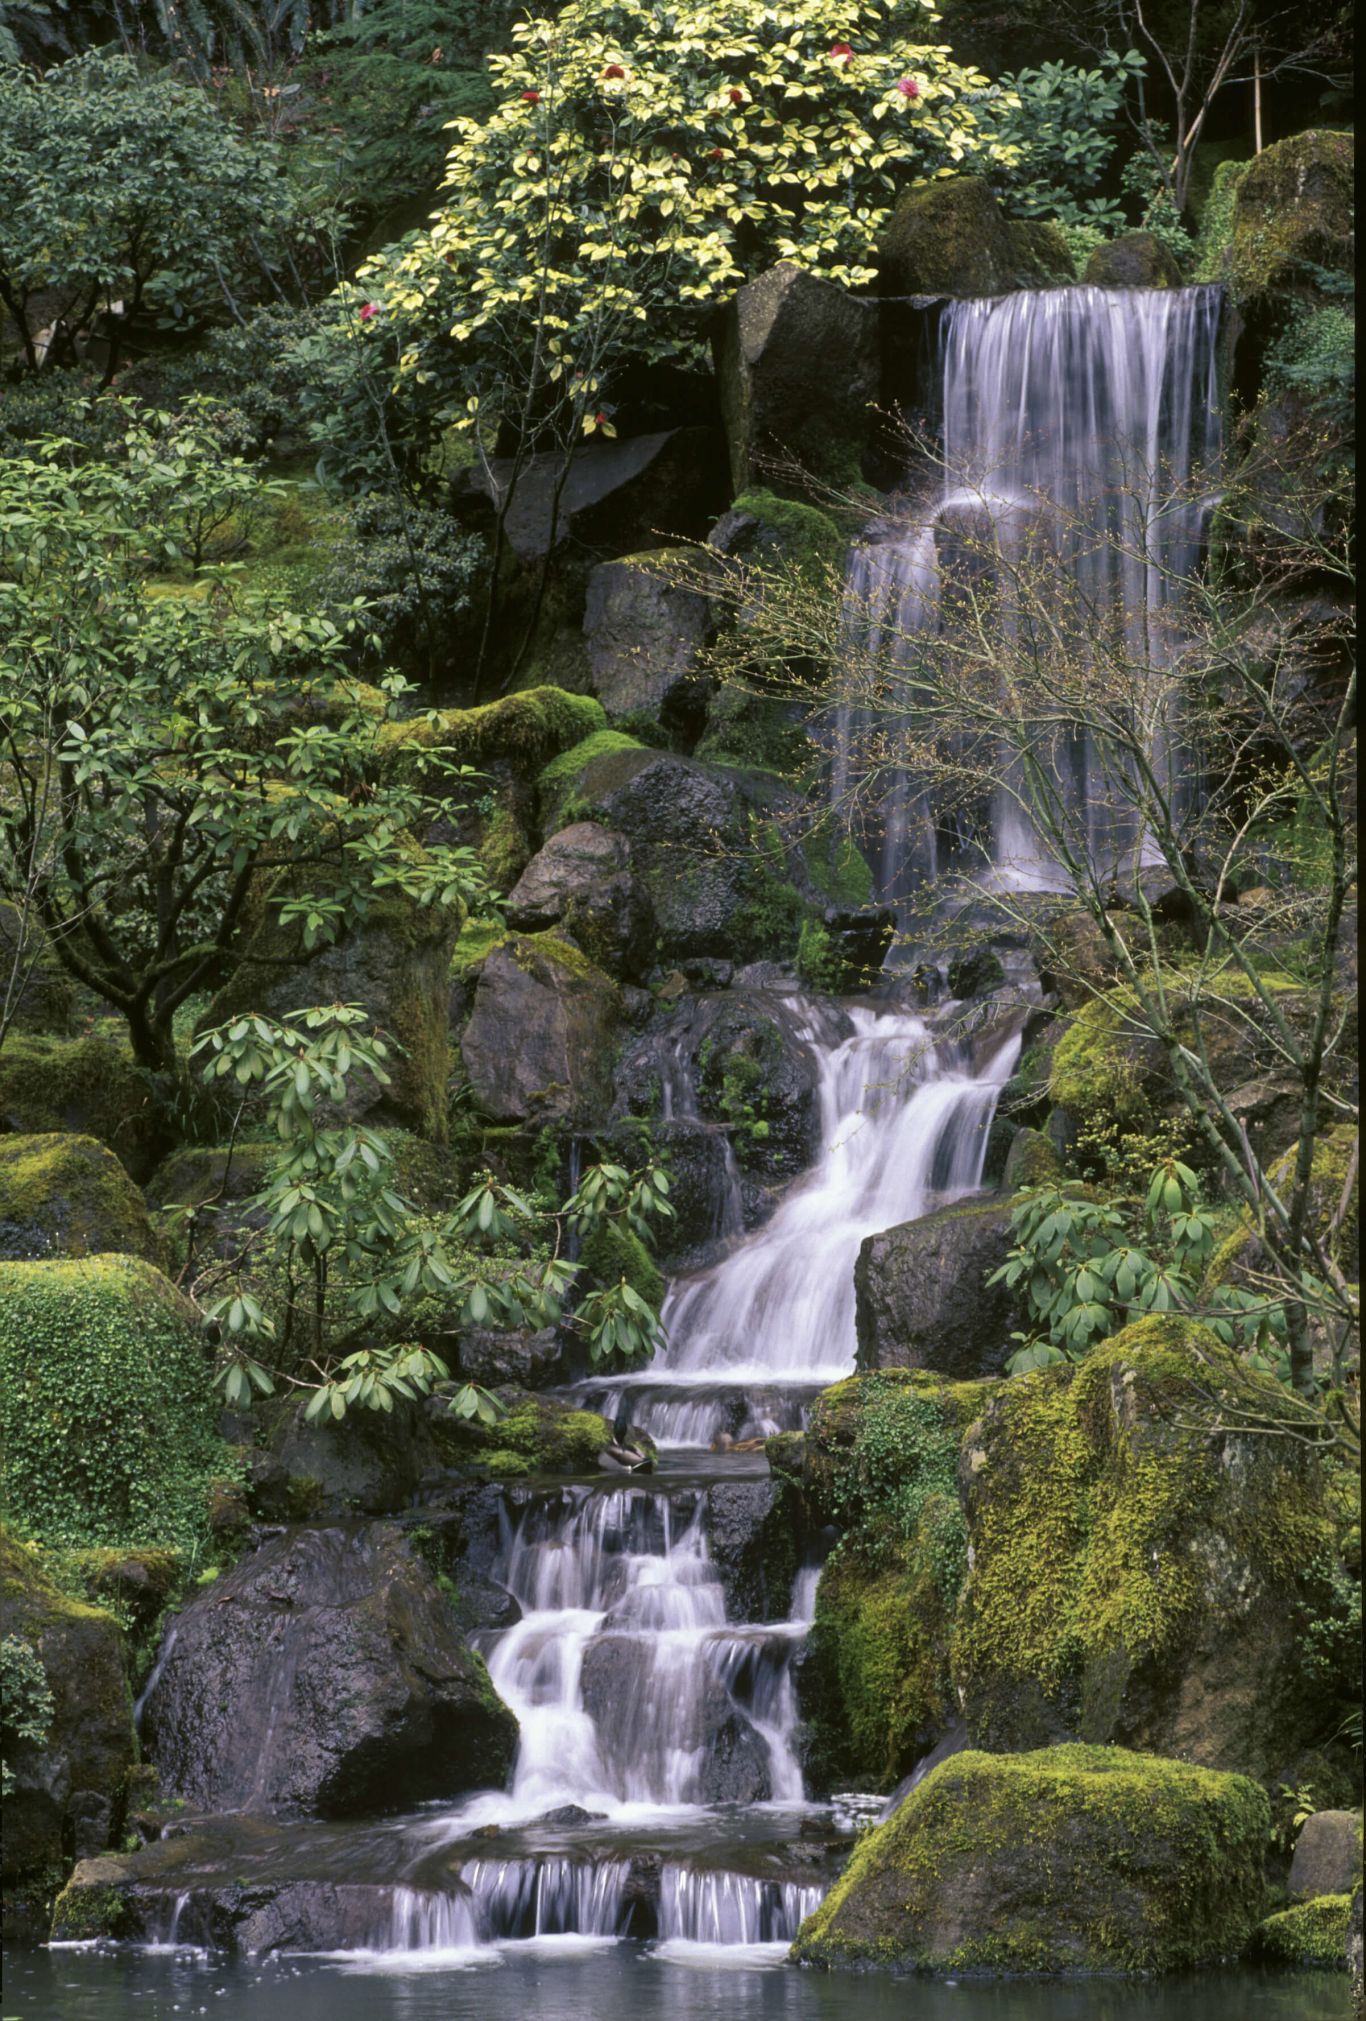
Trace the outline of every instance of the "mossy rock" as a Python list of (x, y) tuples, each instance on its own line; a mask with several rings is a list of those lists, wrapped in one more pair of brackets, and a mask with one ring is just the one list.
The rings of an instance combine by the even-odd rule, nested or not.
[(597, 1473), (597, 1455), (614, 1441), (610, 1425), (598, 1413), (573, 1408), (549, 1397), (509, 1391), (495, 1392), (506, 1411), (494, 1424), (458, 1418), (436, 1403), (431, 1410), (430, 1421), (453, 1463), (474, 1466), (499, 1477), (551, 1474), (576, 1475)]
[(160, 1249), (141, 1194), (112, 1150), (92, 1137), (62, 1134), (0, 1137), (0, 1260), (32, 1260), (55, 1254), (76, 1257), (115, 1252), (161, 1261)]
[(731, 510), (755, 521), (753, 528), (736, 535), (727, 545), (751, 560), (768, 564), (783, 563), (819, 586), (842, 571), (848, 541), (828, 512), (808, 502), (784, 498), (765, 487), (755, 485), (739, 493)]
[(1354, 140), (1351, 134), (1311, 129), (1271, 145), (1237, 174), (1228, 237), (1220, 278), (1226, 278), (1239, 308), (1273, 306), (1276, 297), (1313, 288), (1315, 267), (1350, 275), (1353, 262), (1354, 194)]
[(568, 823), (575, 802), (575, 790), (584, 772), (598, 761), (618, 753), (638, 751), (647, 748), (638, 738), (622, 730), (601, 727), (563, 751), (540, 770), (537, 776), (537, 802), (540, 821), (544, 832), (551, 833)]
[(92, 1859), (81, 1863), (54, 1903), (50, 1939), (54, 1943), (89, 1943), (103, 1940), (116, 1941), (130, 1933), (133, 1926), (125, 1896), (119, 1887), (100, 1881), (97, 1876), (102, 1870), (121, 1871), (120, 1864), (113, 1860)]
[(624, 1279), (629, 1286), (656, 1309), (663, 1304), (665, 1279), (654, 1259), (638, 1235), (618, 1222), (603, 1222), (585, 1241), (580, 1252), (580, 1262), (589, 1273), (604, 1284), (614, 1284)]
[(965, 1441), (959, 1476), (973, 1558), (953, 1636), (952, 1668), (970, 1733), (982, 1746), (1027, 1747), (1065, 1738), (1120, 1742), (1266, 1778), (1314, 1739), (1322, 1723), (1322, 1682), (1304, 1676), (1297, 1622), (1328, 1610), (1337, 1532), (1327, 1485), (1314, 1456), (1296, 1442), (1226, 1429), (1226, 1415), (1278, 1418), (1282, 1396), (1275, 1381), (1252, 1374), (1205, 1327), (1168, 1315), (1141, 1320), (1095, 1350), (1080, 1367), (1043, 1369), (1000, 1386)]
[(397, 779), (421, 775), (423, 752), (439, 748), (449, 760), (481, 768), (499, 760), (508, 761), (521, 776), (531, 777), (554, 757), (608, 726), (603, 706), (593, 697), (545, 686), (520, 691), (476, 708), (435, 712), (433, 716), (384, 726), (377, 742), (383, 771)]
[(533, 1122), (590, 1130), (605, 1125), (612, 1100), (611, 1065), (622, 1002), (616, 985), (577, 945), (551, 930), (534, 934), (510, 935), (485, 956), (480, 966), (472, 1011), (461, 1038), (461, 1053), (469, 1083), (484, 1114), (501, 1123)]
[(932, 295), (976, 296), (1005, 292), (1015, 284), (1016, 258), (1009, 225), (988, 183), (982, 177), (964, 174), (938, 178), (908, 190), (899, 200), (877, 248), (884, 293), (903, 296)]
[(1088, 1004), (1076, 1017), (1060, 1039), (1052, 1055), (1048, 1087), (1052, 1100), (1093, 1126), (1110, 1124), (1125, 1129), (1139, 1129), (1152, 1115), (1148, 1086), (1158, 1062), (1154, 1042), (1124, 1030), (1120, 1013), (1108, 1003), (1098, 999)]
[(13, 1519), (46, 1542), (77, 1545), (190, 1544), (203, 1538), (209, 1481), (225, 1471), (227, 1453), (215, 1434), (217, 1414), (202, 1331), (189, 1304), (159, 1272), (142, 1259), (112, 1254), (80, 1260), (0, 1264), (0, 1426), (5, 1504)]
[[(1309, 1210), (1313, 1229), (1349, 1282), (1357, 1282), (1360, 1268), (1360, 1204), (1355, 1159), (1357, 1136), (1353, 1125), (1339, 1124), (1326, 1129), (1312, 1147)], [(1255, 1278), (1262, 1264), (1261, 1245), (1249, 1221), (1245, 1219), (1223, 1240), (1210, 1262), (1206, 1277), (1206, 1289)], [(1271, 1184), (1282, 1189), (1293, 1175), (1296, 1152), (1292, 1147), (1270, 1168)]]
[(12, 1132), (37, 1135), (64, 1132), (93, 1137), (114, 1151), (135, 1181), (142, 1183), (149, 1177), (167, 1142), (150, 1077), (136, 1064), (127, 1041), (98, 1032), (71, 1040), (10, 1032), (0, 1053), (0, 1124)]
[(1169, 289), (1183, 285), (1180, 265), (1167, 246), (1152, 232), (1139, 230), (1127, 232), (1093, 250), (1083, 274), (1086, 284), (1103, 288)]
[(859, 1840), (847, 1869), (799, 1934), (791, 1955), (802, 1963), (955, 1973), (1147, 1972), (1183, 1970), (1233, 1958), (1243, 1948), (1261, 1905), (1267, 1802), (1262, 1790), (1245, 1778), (1113, 1748), (1071, 1745), (1018, 1755), (958, 1754), (932, 1771), (887, 1822)]
[(1009, 219), (1007, 225), (1015, 285), (1021, 288), (1051, 288), (1072, 283), (1077, 279), (1074, 257), (1066, 235), (1055, 220)]
[(15, 1742), (6, 1735), (6, 1766), (14, 1786), (6, 1791), (2, 1873), (7, 1887), (48, 1869), (61, 1858), (77, 1812), (89, 1820), (84, 1829), (109, 1831), (115, 1824), (124, 1781), (137, 1753), (123, 1631), (111, 1613), (61, 1593), (43, 1569), (39, 1555), (0, 1527), (0, 1638), (12, 1638), (31, 1649), (41, 1664), (52, 1702), (45, 1740)]
[(1346, 1970), (1349, 1919), (1352, 1897), (1348, 1894), (1317, 1897), (1266, 1918), (1253, 1933), (1250, 1954), (1261, 1963), (1287, 1967)]

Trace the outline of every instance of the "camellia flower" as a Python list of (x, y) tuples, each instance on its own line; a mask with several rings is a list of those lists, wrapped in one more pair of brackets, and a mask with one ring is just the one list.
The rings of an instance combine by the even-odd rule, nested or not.
[(830, 59), (839, 59), (847, 66), (851, 60), (853, 53), (851, 45), (840, 42), (832, 46), (829, 52)]
[(374, 317), (378, 312), (378, 305), (369, 301), (360, 307), (359, 320), (364, 323)]
[(920, 84), (914, 77), (904, 77), (899, 80), (896, 88), (901, 95), (910, 101), (918, 98), (920, 91)]
[(532, 89), (528, 89), (521, 93), (521, 101), (532, 104), (538, 104), (541, 100), (541, 95), (539, 91)]
[(625, 77), (625, 71), (622, 65), (614, 63), (606, 66), (602, 74), (605, 79), (620, 79)]
[(725, 150), (718, 146), (709, 151), (709, 159), (716, 160), (724, 158)]
[(737, 87), (732, 87), (729, 92), (730, 103), (738, 105), (744, 103), (745, 99), (745, 95), (743, 91)]

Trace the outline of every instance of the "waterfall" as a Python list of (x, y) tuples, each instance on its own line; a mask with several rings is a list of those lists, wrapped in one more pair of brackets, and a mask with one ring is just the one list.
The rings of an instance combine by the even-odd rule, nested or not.
[[(1179, 585), (1198, 562), (1221, 448), (1215, 352), (1223, 291), (1205, 286), (1166, 290), (1067, 288), (951, 302), (941, 320), (939, 359), (942, 447), (941, 480), (908, 518), (875, 521), (850, 558), (845, 633), (894, 676), (913, 672), (922, 640), (945, 624), (948, 581), (964, 566), (980, 576), (993, 552), (1005, 563), (1044, 555), (1069, 584), (1058, 610), (1089, 613), (1091, 633), (1108, 629), (1121, 639), (1155, 758), (1178, 794), (1180, 724), (1169, 720), (1160, 679), (1179, 643)], [(897, 898), (955, 866), (987, 860), (987, 884), (1046, 889), (1061, 882), (1014, 791), (1008, 767), (988, 807), (936, 810), (910, 772), (895, 769), (880, 817), (879, 881), (884, 897)], [(1116, 806), (1125, 791), (1080, 733), (1053, 760), (1062, 801), (1097, 863), (1134, 840)], [(858, 792), (858, 747), (874, 726), (894, 745), (899, 730), (874, 712), (843, 709), (835, 722), (831, 793), (842, 807)], [(1020, 618), (1006, 594), (997, 613), (1003, 637)]]
[(823, 1888), (759, 1879), (733, 1872), (707, 1872), (667, 1863), (662, 1870), (659, 1910), (659, 1935), (662, 1941), (722, 1945), (790, 1944), (804, 1919), (820, 1905)]

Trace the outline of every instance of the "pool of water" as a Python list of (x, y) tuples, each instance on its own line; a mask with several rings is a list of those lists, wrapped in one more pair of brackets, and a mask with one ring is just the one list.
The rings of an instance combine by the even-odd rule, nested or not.
[(369, 1958), (284, 1958), (253, 1966), (184, 1953), (158, 1955), (78, 1949), (7, 1954), (4, 1963), (4, 2021), (171, 2021), (206, 2015), (216, 2021), (720, 2021), (972, 2021), (1348, 2021), (1352, 2003), (1343, 1975), (1218, 1973), (1171, 1981), (931, 1982), (800, 1971), (782, 1964), (782, 1948), (655, 1947), (570, 1938), (446, 1956), (403, 1954)]

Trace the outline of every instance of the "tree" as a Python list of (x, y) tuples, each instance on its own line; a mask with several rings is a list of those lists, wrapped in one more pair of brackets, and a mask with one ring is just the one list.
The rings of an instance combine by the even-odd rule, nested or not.
[(611, 376), (626, 351), (658, 360), (696, 360), (705, 343), (708, 312), (745, 277), (784, 258), (854, 286), (874, 278), (869, 254), (900, 190), (935, 175), (1013, 161), (1018, 149), (997, 139), (993, 123), (1003, 102), (984, 78), (915, 34), (933, 18), (896, 0), (720, 0), (703, 8), (670, 7), (657, 0), (571, 0), (556, 17), (518, 24), (512, 52), (489, 59), (497, 105), (486, 121), (457, 120), (441, 208), (432, 222), (360, 271), (357, 341), (398, 350), (400, 375), (422, 402), (438, 396), (471, 442), (499, 512), (494, 568), (501, 560), (501, 528), (532, 457), (546, 453), (559, 471), (555, 507), (578, 442), (611, 432)]
[[(417, 842), (441, 808), (419, 785), (375, 780), (369, 770), (378, 728), (407, 690), (396, 676), (368, 689), (348, 672), (346, 625), (241, 592), (227, 564), (188, 584), (149, 583), (152, 571), (181, 563), (204, 499), (214, 493), (215, 450), (207, 437), (187, 456), (183, 429), (131, 409), (123, 461), (66, 465), (68, 442), (39, 442), (32, 457), (0, 461), (0, 897), (41, 922), (57, 960), (125, 1017), (137, 1059), (152, 1070), (175, 1071), (174, 1016), (187, 999), (222, 979), (252, 905), (288, 872), (273, 905), (298, 927), (305, 952), (327, 944), (395, 887), (420, 905), (483, 904), (487, 887), (470, 849)], [(431, 778), (467, 776), (432, 752)], [(239, 483), (240, 467), (219, 456), (218, 476)]]
[(62, 326), (71, 347), (83, 342), (103, 316), (110, 334), (104, 384), (116, 375), (129, 321), (145, 312), (181, 326), (194, 326), (213, 308), (233, 307), (245, 284), (269, 285), (277, 267), (288, 272), (290, 238), (298, 223), (294, 198), (269, 148), (238, 133), (203, 92), (169, 72), (143, 73), (129, 57), (92, 50), (39, 75), (14, 65), (0, 70), (0, 298), (13, 318), (29, 370), (39, 367), (38, 324)]
[[(710, 587), (737, 616), (716, 653), (721, 673), (743, 687), (803, 698), (818, 745), (840, 749), (845, 819), (875, 825), (917, 803), (941, 844), (933, 901), (985, 906), (997, 925), (1025, 935), (1072, 995), (1090, 999), (1114, 1046), (1158, 1059), (1208, 1172), (1245, 1215), (1261, 1295), (1283, 1305), (1292, 1381), (1303, 1392), (1313, 1387), (1313, 1333), (1355, 1328), (1358, 1302), (1335, 1253), (1357, 1166), (1325, 1214), (1315, 1146), (1330, 1124), (1354, 1122), (1348, 990), (1339, 961), (1355, 877), (1349, 772), (1356, 683), (1351, 647), (1349, 515), (1324, 509), (1320, 444), (1269, 447), (1230, 476), (1209, 557), (1193, 566), (1163, 550), (1158, 519), (1195, 503), (1132, 468), (1127, 495), (1102, 512), (1022, 505), (1002, 522), (990, 497), (958, 492), (952, 526), (934, 535), (943, 572), (936, 621), (763, 559), (710, 560)], [(1293, 1142), (1280, 1160), (1259, 1159), (1230, 1100), (1225, 1063), (1248, 1045), (1294, 1100)], [(1141, 600), (1126, 604), (1114, 585), (1127, 582)]]

